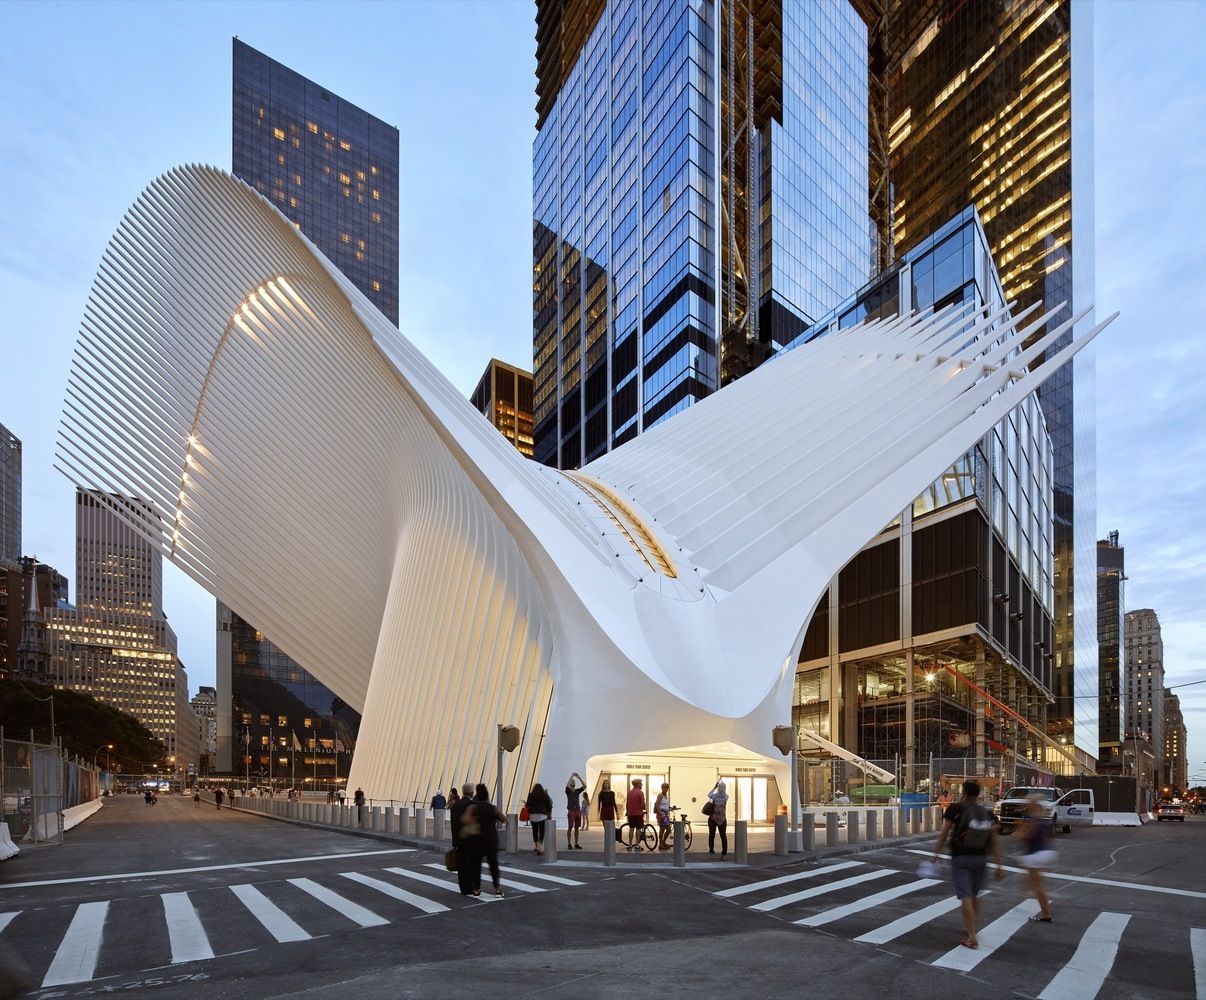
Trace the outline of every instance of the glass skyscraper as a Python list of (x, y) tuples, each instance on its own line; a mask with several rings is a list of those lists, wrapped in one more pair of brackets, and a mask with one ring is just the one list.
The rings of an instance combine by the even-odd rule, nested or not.
[(0, 560), (15, 564), (21, 559), (22, 483), (22, 441), (0, 424)]
[[(889, 4), (875, 32), (885, 48), (876, 83), (885, 107), (887, 158), (893, 205), (885, 223), (898, 253), (906, 251), (966, 204), (977, 206), (1008, 298), (1024, 307), (1039, 299), (1049, 308), (1065, 301), (1075, 310), (1093, 302), (1092, 5), (1078, 0), (1005, 0), (993, 3), (964, 3), (959, 0), (911, 0)], [(1087, 763), (1098, 754), (1094, 363), (1091, 349), (1054, 376), (1038, 393), (1053, 441), (1055, 460), (1055, 703), (1050, 718), (1051, 735), (1077, 747)]]
[(755, 12), (735, 2), (689, 3), (667, 0), (537, 0), (537, 133), (533, 153), (533, 259), (535, 458), (544, 464), (575, 469), (702, 398), (763, 361), (774, 342), (783, 343), (866, 281), (870, 270), (866, 24), (849, 3), (765, 5)]
[[(233, 40), (232, 172), (264, 195), (394, 323), (398, 323), (399, 130), (237, 39)], [(347, 775), (360, 717), (250, 623), (219, 602), (217, 609), (217, 766), (218, 772), (325, 781)]]
[(232, 172), (273, 202), (392, 322), (398, 324), (399, 130), (237, 39), (233, 40)]

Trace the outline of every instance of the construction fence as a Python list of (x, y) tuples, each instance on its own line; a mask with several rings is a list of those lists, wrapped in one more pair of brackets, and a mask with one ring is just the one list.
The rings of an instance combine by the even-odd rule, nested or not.
[(63, 811), (97, 799), (100, 794), (99, 772), (83, 763), (69, 759), (61, 748), (31, 741), (2, 738), (0, 758), (0, 821), (8, 824), (10, 836), (18, 844), (63, 843)]
[(907, 767), (900, 759), (872, 760), (868, 762), (894, 775), (894, 780), (884, 781), (871, 777), (856, 764), (838, 759), (800, 759), (799, 777), (802, 805), (809, 806), (848, 804), (880, 806), (887, 805), (919, 806), (950, 803), (960, 798), (962, 782), (973, 779), (980, 784), (984, 802), (990, 804), (1003, 796), (1008, 789), (1017, 785), (1038, 786), (1056, 785), (1060, 781), (1051, 773), (1010, 755), (979, 757), (933, 757)]

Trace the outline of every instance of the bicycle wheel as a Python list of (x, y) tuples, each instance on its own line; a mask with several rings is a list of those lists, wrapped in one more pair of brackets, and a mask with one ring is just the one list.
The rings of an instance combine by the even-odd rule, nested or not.
[(656, 851), (658, 847), (659, 839), (657, 828), (651, 824), (646, 823), (642, 832), (642, 838), (645, 849), (651, 851)]
[(689, 824), (684, 827), (684, 850), (690, 850), (692, 842), (692, 830)]

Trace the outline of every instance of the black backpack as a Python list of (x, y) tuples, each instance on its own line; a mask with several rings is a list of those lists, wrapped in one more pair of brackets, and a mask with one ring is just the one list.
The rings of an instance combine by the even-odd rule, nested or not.
[(986, 851), (991, 840), (994, 824), (992, 815), (986, 808), (975, 803), (966, 803), (962, 807), (955, 831), (955, 840), (962, 852), (969, 853), (978, 853)]

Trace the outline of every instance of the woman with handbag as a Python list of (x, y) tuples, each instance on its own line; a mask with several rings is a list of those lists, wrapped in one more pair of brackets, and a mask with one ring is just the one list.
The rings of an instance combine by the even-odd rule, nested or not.
[(610, 779), (604, 779), (598, 798), (599, 821), (606, 821), (611, 820), (615, 825), (615, 839), (617, 843), (622, 843), (617, 801), (615, 793), (611, 788)]
[(531, 826), (534, 850), (537, 855), (542, 855), (544, 850), (545, 824), (552, 810), (552, 800), (548, 793), (540, 783), (536, 783), (532, 788), (525, 802)]
[(725, 781), (718, 779), (714, 787), (708, 794), (708, 801), (703, 808), (708, 820), (708, 836), (709, 854), (714, 855), (715, 836), (719, 831), (721, 842), (721, 860), (727, 860), (727, 806), (728, 798)]
[(1044, 813), (1042, 796), (1035, 794), (1030, 797), (1026, 805), (1020, 835), (1023, 846), (1021, 863), (1027, 870), (1029, 881), (1041, 911), (1030, 918), (1034, 922), (1052, 922), (1043, 876), (1043, 870), (1052, 866), (1057, 860), (1057, 855), (1052, 847), (1051, 838), (1053, 827), (1052, 820)]

